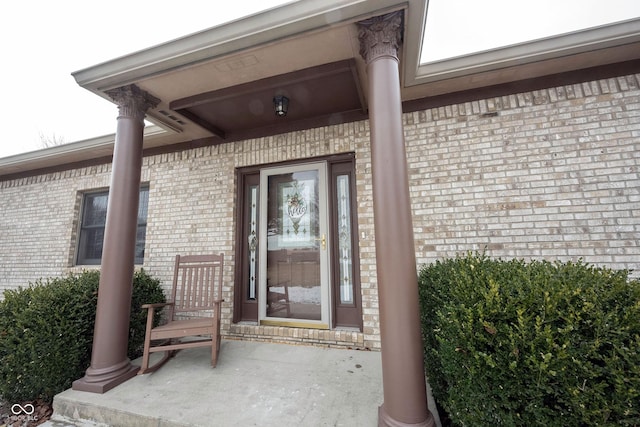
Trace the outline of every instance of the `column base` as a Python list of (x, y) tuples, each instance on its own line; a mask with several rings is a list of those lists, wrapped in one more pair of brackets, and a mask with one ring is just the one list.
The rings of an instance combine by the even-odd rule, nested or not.
[(98, 370), (93, 369), (90, 367), (83, 378), (77, 380), (72, 383), (72, 389), (75, 390), (102, 394), (121, 384), (131, 378), (137, 375), (139, 367), (132, 365), (128, 358), (126, 361), (116, 366)]
[(386, 411), (384, 405), (380, 405), (378, 413), (378, 427), (435, 427), (435, 421), (433, 416), (430, 411), (427, 410), (427, 417), (424, 421), (417, 423), (406, 423), (395, 419), (390, 416)]

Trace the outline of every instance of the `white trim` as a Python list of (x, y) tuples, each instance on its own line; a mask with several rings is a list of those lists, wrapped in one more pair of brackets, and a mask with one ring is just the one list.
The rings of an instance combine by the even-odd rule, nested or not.
[[(111, 134), (59, 145), (38, 150), (22, 153), (2, 158), (0, 158), (0, 175), (13, 173), (13, 169), (29, 166), (26, 170), (30, 170), (40, 167), (45, 167), (64, 163), (64, 160), (74, 161), (73, 157), (77, 154), (80, 155), (88, 153), (102, 152), (102, 155), (112, 155), (115, 141), (115, 134)], [(144, 127), (144, 138), (152, 137), (166, 133), (168, 132), (156, 125), (153, 125)], [(101, 157), (93, 155), (91, 158)]]
[(145, 78), (210, 60), (232, 53), (262, 45), (300, 34), (367, 17), (379, 10), (397, 9), (405, 7), (407, 3), (414, 4), (424, 3), (424, 0), (300, 0), (272, 8), (265, 11), (202, 31), (72, 73), (79, 85), (95, 92), (102, 91), (133, 83)]
[(601, 26), (499, 48), (428, 63), (418, 64), (414, 78), (409, 77), (405, 83), (409, 86), (471, 74), (535, 62), (623, 45), (640, 42), (640, 18)]
[[(302, 323), (309, 324), (310, 328), (314, 325), (331, 325), (330, 312), (331, 290), (330, 281), (331, 275), (329, 259), (329, 253), (331, 246), (328, 224), (328, 211), (327, 166), (326, 162), (319, 162), (288, 166), (268, 168), (260, 170), (260, 192), (259, 237), (259, 293), (260, 297), (258, 315), (259, 322), (263, 320)], [(272, 175), (298, 172), (316, 170), (318, 174), (319, 218), (319, 234), (325, 236), (325, 247), (320, 249), (321, 295), (321, 317), (320, 321), (291, 318), (267, 317), (267, 255), (267, 241), (268, 177)]]

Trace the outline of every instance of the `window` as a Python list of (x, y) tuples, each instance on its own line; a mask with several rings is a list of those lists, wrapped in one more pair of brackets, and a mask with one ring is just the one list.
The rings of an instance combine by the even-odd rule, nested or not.
[[(86, 193), (83, 198), (83, 204), (77, 254), (77, 265), (99, 265), (101, 260), (108, 200), (108, 191)], [(144, 252), (147, 220), (148, 200), (149, 188), (146, 186), (140, 189), (135, 256), (135, 264), (142, 264), (144, 259)]]
[(360, 290), (358, 270), (357, 232), (355, 186), (354, 166), (352, 162), (332, 163), (330, 171), (331, 220), (333, 253), (332, 268), (333, 281), (332, 304), (332, 314), (335, 326), (349, 327), (362, 329), (362, 320)]

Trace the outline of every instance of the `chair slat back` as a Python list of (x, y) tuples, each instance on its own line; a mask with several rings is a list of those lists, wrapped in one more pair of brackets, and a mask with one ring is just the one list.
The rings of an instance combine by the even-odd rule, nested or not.
[(187, 312), (194, 313), (203, 310), (211, 310), (214, 306), (214, 300), (222, 300), (222, 288), (223, 254), (215, 254), (211, 255), (198, 255), (176, 256), (174, 272), (172, 295), (173, 307), (173, 315)]

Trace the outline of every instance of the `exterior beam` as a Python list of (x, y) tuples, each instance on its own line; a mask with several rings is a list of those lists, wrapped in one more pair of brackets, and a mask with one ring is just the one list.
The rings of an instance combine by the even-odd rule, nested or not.
[(419, 426), (430, 427), (434, 425), (434, 418), (428, 409), (421, 337), (416, 264), (406, 156), (402, 119), (398, 51), (402, 40), (403, 12), (399, 11), (359, 22), (360, 53), (367, 63), (370, 127), (371, 131), (372, 175), (377, 270), (380, 320), (384, 402), (379, 409), (379, 426)]
[(142, 158), (144, 119), (147, 109), (158, 104), (159, 100), (132, 85), (106, 92), (117, 104), (119, 110), (104, 238), (91, 364), (84, 377), (73, 382), (73, 389), (98, 393), (103, 393), (120, 384), (135, 375), (138, 369), (132, 365), (127, 355), (129, 332), (129, 324), (135, 256), (135, 250)]

